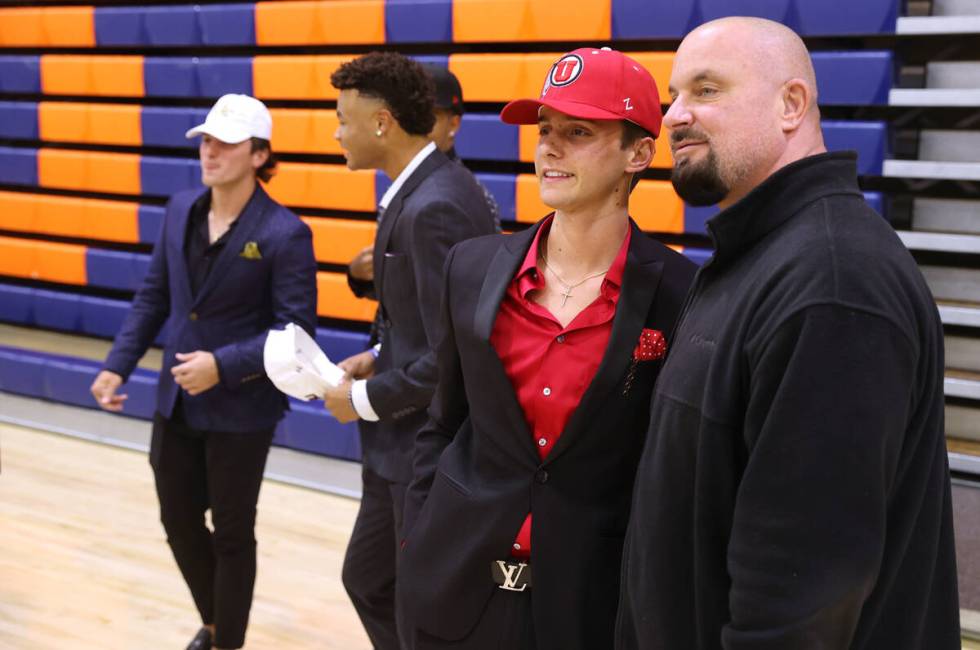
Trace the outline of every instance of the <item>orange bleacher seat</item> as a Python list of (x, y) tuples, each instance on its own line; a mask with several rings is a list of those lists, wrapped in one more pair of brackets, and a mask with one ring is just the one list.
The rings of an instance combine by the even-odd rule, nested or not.
[(275, 179), (266, 189), (273, 198), (283, 204), (330, 209), (373, 212), (376, 208), (374, 189), (374, 171), (351, 171), (341, 165), (322, 165), (302, 163), (281, 163)]
[(465, 99), (469, 102), (494, 102), (507, 101), (517, 98), (539, 96), (546, 73), (561, 54), (454, 54), (449, 56), (449, 68), (458, 78), (465, 92)]
[(660, 181), (644, 180), (639, 183), (632, 193), (630, 200), (630, 212), (641, 229), (648, 232), (673, 233), (679, 234), (684, 232), (684, 204), (674, 191), (672, 184), (668, 181)]
[[(23, 194), (32, 207), (32, 225), (25, 231), (57, 236), (130, 243), (139, 243), (138, 222), (138, 204), (133, 202), (110, 201), (82, 198)], [(16, 208), (16, 200), (7, 202), (4, 193), (0, 193), (0, 207), (6, 207), (10, 202)]]
[[(458, 42), (487, 42), (530, 41), (535, 39), (532, 33), (529, 0), (453, 0), (453, 41)], [(465, 97), (469, 98), (469, 89)]]
[(318, 300), (317, 309), (318, 315), (325, 317), (369, 322), (373, 320), (377, 306), (377, 302), (366, 299), (359, 299), (353, 296), (348, 286), (345, 275), (340, 273), (318, 272), (317, 277)]
[(94, 14), (94, 7), (88, 6), (45, 7), (42, 11), (42, 36), (44, 40), (43, 45), (55, 47), (91, 47), (96, 46)]
[(49, 95), (91, 95), (133, 97), (142, 97), (144, 92), (143, 56), (41, 55), (41, 80), (43, 93)]
[(99, 144), (131, 145), (136, 146), (141, 145), (141, 108), (137, 105), (92, 104), (63, 102), (40, 102), (38, 106), (40, 135), (42, 140), (47, 141), (77, 142)]
[(55, 243), (6, 237), (0, 237), (0, 275), (79, 285), (86, 285), (86, 247), (81, 245)]
[(136, 154), (85, 152), (42, 148), (38, 150), (38, 176), (40, 185), (46, 187), (129, 194), (141, 194), (140, 172), (140, 156)]
[(314, 110), (300, 109), (271, 109), (274, 127), (273, 132), (273, 147), (275, 151), (297, 153), (340, 154), (341, 150), (334, 136), (337, 126), (336, 111), (321, 109)]
[(17, 192), (0, 192), (0, 229), (21, 232), (34, 232), (37, 208), (36, 196)]
[(339, 92), (330, 85), (330, 76), (341, 64), (354, 58), (354, 55), (330, 55), (302, 56), (260, 55), (253, 59), (253, 89), (255, 96), (264, 99), (304, 99), (327, 100), (336, 99)]
[(302, 217), (305, 222), (309, 225), (313, 233), (313, 242), (316, 261), (327, 263), (348, 264), (352, 258), (364, 248), (373, 244), (376, 230), (376, 222), (334, 218)]
[(530, 32), (530, 39), (535, 41), (562, 40), (605, 41), (611, 39), (611, 0), (577, 0), (573, 3), (563, 0), (529, 0)]
[(63, 7), (20, 7), (0, 8), (0, 47), (91, 47), (95, 45), (94, 7), (89, 6), (67, 6)]
[[(674, 191), (670, 181), (643, 180), (636, 187), (630, 197), (630, 213), (641, 229), (648, 232), (677, 233), (684, 233), (684, 205)], [(533, 223), (553, 211), (541, 201), (536, 176), (528, 174), (522, 174), (517, 177), (516, 196), (516, 213), (518, 222)]]
[(383, 0), (288, 0), (273, 2), (260, 2), (256, 3), (255, 18), (256, 41), (259, 46), (281, 45), (332, 44), (383, 44), (385, 40), (385, 17)]

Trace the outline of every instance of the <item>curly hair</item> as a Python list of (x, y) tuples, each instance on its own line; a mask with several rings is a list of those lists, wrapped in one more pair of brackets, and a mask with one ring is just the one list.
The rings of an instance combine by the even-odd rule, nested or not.
[(340, 66), (331, 76), (331, 84), (339, 90), (353, 89), (364, 95), (383, 101), (403, 130), (410, 134), (423, 136), (428, 134), (434, 126), (434, 83), (421, 64), (401, 54), (394, 52), (371, 52)]

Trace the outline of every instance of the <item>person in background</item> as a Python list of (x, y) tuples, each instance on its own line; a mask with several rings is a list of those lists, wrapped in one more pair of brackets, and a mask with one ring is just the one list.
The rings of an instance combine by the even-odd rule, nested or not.
[(412, 451), (417, 430), (423, 425), (437, 379), (432, 347), (438, 336), (438, 318), (444, 263), (449, 250), (456, 242), (495, 231), (493, 220), (481, 190), (470, 172), (441, 153), (429, 137), (435, 123), (432, 81), (420, 64), (400, 54), (374, 52), (342, 65), (330, 79), (339, 92), (337, 136), (350, 169), (381, 169), (393, 182), (379, 202), (379, 223), (373, 253), (373, 285), (383, 324), (378, 357), (369, 350), (339, 362), (351, 379), (324, 394), (325, 407), (341, 422), (359, 421), (363, 459), (363, 496), (344, 562), (343, 581), (375, 649), (396, 650), (400, 647), (395, 612), (395, 588), (404, 496), (412, 471)]
[[(204, 123), (187, 132), (187, 138), (200, 136), (201, 179), (206, 189), (178, 193), (168, 202), (161, 235), (154, 247), (149, 270), (99, 375), (90, 389), (98, 404), (108, 411), (123, 411), (126, 395), (117, 392), (169, 319), (152, 432), (150, 459), (167, 540), (204, 624), (187, 649), (240, 648), (244, 644), (256, 572), (255, 509), (275, 426), (287, 407), (286, 399), (265, 376), (262, 349), (269, 330), (293, 322), (313, 336), (316, 323), (316, 267), (310, 230), (297, 216), (270, 198), (258, 182), (270, 180), (276, 168), (270, 145), (272, 119), (263, 103), (246, 95), (224, 95), (210, 111)], [(205, 525), (205, 512), (210, 510), (213, 532)]]

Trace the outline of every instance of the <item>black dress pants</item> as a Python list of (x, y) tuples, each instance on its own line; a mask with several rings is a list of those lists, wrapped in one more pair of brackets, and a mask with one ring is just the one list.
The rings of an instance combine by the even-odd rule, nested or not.
[(398, 650), (402, 647), (396, 625), (395, 596), (397, 568), (406, 485), (386, 480), (365, 467), (362, 471), (363, 492), (360, 506), (346, 554), (342, 572), (342, 581), (375, 650)]
[[(264, 469), (273, 434), (272, 430), (238, 433), (193, 430), (183, 422), (178, 409), (173, 419), (167, 420), (157, 413), (154, 420), (150, 455), (160, 507), (161, 519), (172, 551), (204, 624), (215, 624), (214, 646), (221, 648), (241, 648), (244, 644), (256, 572), (256, 542), (254, 533), (257, 503)], [(205, 513), (210, 507), (213, 532), (205, 525)]]

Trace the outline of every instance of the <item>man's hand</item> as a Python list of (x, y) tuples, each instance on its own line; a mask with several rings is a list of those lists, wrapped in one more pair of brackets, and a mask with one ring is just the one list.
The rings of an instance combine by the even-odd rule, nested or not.
[(369, 246), (361, 250), (353, 259), (349, 264), (349, 271), (351, 276), (357, 280), (368, 281), (373, 280), (373, 247)]
[(352, 384), (348, 379), (337, 386), (328, 388), (323, 397), (325, 407), (339, 422), (344, 423), (352, 422), (360, 418), (359, 417), (353, 407), (351, 399), (351, 388)]
[(119, 412), (123, 410), (123, 402), (127, 399), (128, 395), (124, 394), (117, 395), (116, 392), (123, 382), (122, 377), (114, 372), (107, 370), (102, 370), (97, 376), (90, 388), (91, 393), (101, 408), (108, 411)]
[(348, 379), (367, 379), (373, 376), (375, 366), (376, 358), (372, 350), (367, 350), (347, 358), (337, 364), (344, 371)]
[(217, 364), (212, 353), (201, 351), (196, 351), (188, 353), (176, 353), (176, 359), (182, 363), (171, 368), (171, 372), (177, 384), (190, 395), (195, 396), (204, 392), (218, 384), (219, 380), (219, 374)]

